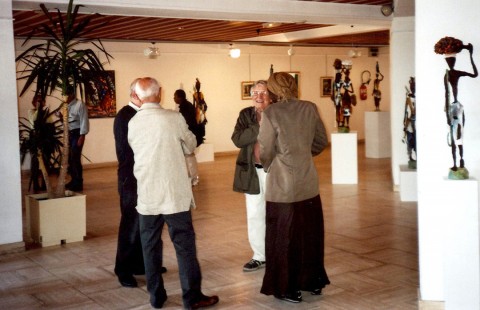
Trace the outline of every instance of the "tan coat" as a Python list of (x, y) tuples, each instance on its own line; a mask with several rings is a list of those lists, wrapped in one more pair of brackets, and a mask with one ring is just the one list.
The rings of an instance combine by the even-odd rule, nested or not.
[(325, 128), (314, 103), (295, 99), (289, 99), (271, 105), (263, 112), (258, 139), (260, 146), (260, 157), (263, 167), (268, 173), (266, 183), (266, 200), (271, 202), (290, 203), (305, 200), (317, 196), (319, 192), (318, 176), (312, 157), (319, 154), (328, 144)]

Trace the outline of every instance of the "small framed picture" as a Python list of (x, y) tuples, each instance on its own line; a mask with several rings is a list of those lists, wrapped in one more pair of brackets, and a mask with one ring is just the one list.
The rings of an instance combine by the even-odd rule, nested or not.
[(320, 83), (321, 97), (330, 97), (332, 94), (332, 89), (333, 77), (321, 77), (320, 79)]
[(251, 93), (251, 89), (254, 83), (254, 81), (245, 81), (241, 82), (241, 96), (242, 100), (245, 100), (252, 99)]

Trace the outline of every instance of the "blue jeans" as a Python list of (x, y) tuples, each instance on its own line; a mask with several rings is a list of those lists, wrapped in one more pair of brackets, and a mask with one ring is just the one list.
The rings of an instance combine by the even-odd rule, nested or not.
[(161, 235), (164, 224), (167, 223), (170, 238), (175, 248), (177, 259), (184, 306), (188, 308), (192, 304), (197, 301), (202, 297), (201, 288), (201, 272), (196, 253), (195, 233), (193, 227), (192, 219), (190, 210), (178, 213), (165, 215), (139, 215), (140, 230), (144, 259), (147, 284), (147, 288), (150, 294), (150, 301), (153, 303), (165, 299), (166, 293), (161, 272), (163, 253), (163, 246)]

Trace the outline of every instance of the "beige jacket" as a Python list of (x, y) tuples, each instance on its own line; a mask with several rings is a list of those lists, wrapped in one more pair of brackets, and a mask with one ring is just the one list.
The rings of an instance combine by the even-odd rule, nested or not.
[(314, 103), (295, 99), (280, 101), (270, 106), (263, 112), (258, 139), (260, 146), (260, 157), (263, 167), (268, 173), (266, 183), (266, 200), (271, 202), (288, 203), (306, 200), (319, 194), (319, 186), (317, 173), (312, 156), (318, 155), (328, 144), (325, 128)]
[(157, 104), (151, 103), (144, 103), (141, 108), (131, 120), (128, 125), (128, 141), (134, 153), (134, 174), (137, 180), (138, 200), (136, 209), (141, 215), (173, 214), (189, 210), (194, 204), (191, 182), (188, 176), (184, 155), (192, 153), (196, 146), (196, 139), (194, 134), (189, 130), (184, 118), (180, 113), (162, 108)]

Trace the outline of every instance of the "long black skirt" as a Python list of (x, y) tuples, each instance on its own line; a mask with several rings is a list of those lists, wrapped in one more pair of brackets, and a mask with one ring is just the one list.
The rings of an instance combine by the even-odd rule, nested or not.
[(268, 295), (284, 295), (299, 290), (310, 291), (323, 288), (330, 283), (324, 267), (324, 226), (322, 206), (320, 196), (303, 201), (291, 203), (276, 203), (266, 201), (266, 238), (265, 242), (266, 252), (266, 268), (261, 293)]

